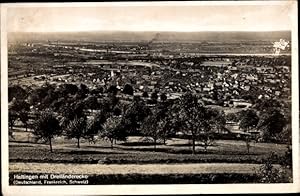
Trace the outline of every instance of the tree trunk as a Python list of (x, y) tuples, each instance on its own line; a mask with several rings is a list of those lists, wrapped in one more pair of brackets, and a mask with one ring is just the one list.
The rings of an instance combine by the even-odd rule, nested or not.
[(207, 153), (207, 149), (209, 144), (209, 136), (208, 138), (207, 136), (206, 141), (204, 141), (204, 149), (205, 153)]
[(11, 120), (10, 125), (11, 130), (13, 130), (13, 122)]
[(163, 144), (166, 145), (166, 136), (164, 136), (163, 140)]
[(250, 152), (250, 142), (248, 140), (246, 144), (247, 150), (248, 155)]
[(110, 140), (111, 144), (111, 149), (113, 149), (113, 139)]
[(53, 152), (52, 147), (52, 138), (50, 136), (49, 139), (50, 150), (51, 154)]
[(28, 126), (26, 122), (25, 127), (27, 133), (28, 130), (28, 128), (27, 130)]
[(195, 139), (193, 137), (192, 142), (192, 154), (195, 154)]
[(80, 137), (78, 137), (77, 140), (77, 147), (80, 148)]

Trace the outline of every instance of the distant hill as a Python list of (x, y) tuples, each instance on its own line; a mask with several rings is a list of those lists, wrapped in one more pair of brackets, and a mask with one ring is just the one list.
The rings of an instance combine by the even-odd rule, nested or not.
[(291, 32), (289, 31), (256, 32), (213, 32), (140, 32), (118, 31), (95, 31), (91, 32), (72, 32), (50, 33), (28, 33), (14, 32), (8, 33), (8, 42), (23, 42), (50, 41), (83, 41), (92, 42), (115, 41), (122, 41), (139, 42), (143, 41), (176, 42), (196, 42), (211, 41), (218, 42), (253, 41), (272, 41), (282, 39), (291, 40)]

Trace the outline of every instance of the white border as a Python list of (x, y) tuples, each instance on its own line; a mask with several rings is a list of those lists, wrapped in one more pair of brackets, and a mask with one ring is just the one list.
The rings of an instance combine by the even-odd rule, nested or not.
[[(297, 1), (244, 1), (240, 2), (232, 1), (217, 1), (209, 2), (204, 2), (116, 2), (88, 3), (34, 3), (1, 4), (1, 115), (1, 122), (2, 158), (2, 165), (1, 171), (3, 195), (63, 195), (88, 194), (116, 195), (127, 194), (143, 194), (147, 195), (154, 194), (174, 194), (227, 193), (277, 193), (300, 192), (299, 184), (300, 180), (299, 171), (299, 100), (298, 59), (298, 22)], [(112, 185), (62, 186), (8, 186), (8, 143), (7, 90), (7, 62), (6, 27), (6, 16), (7, 8), (24, 7), (82, 7), (105, 6), (165, 6), (178, 5), (182, 6), (201, 5), (265, 5), (283, 5), (292, 6), (293, 10), (291, 11), (290, 16), (293, 22), (292, 33), (292, 104), (293, 154), (293, 183), (275, 184), (216, 184), (172, 185)]]

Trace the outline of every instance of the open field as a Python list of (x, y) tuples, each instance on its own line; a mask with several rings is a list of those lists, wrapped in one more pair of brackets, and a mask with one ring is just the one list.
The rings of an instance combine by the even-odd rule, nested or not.
[[(95, 144), (90, 144), (89, 142), (82, 139), (80, 148), (76, 148), (76, 141), (65, 139), (61, 137), (54, 139), (53, 144), (54, 153), (49, 152), (49, 145), (45, 144), (38, 144), (30, 142), (31, 134), (27, 132), (15, 132), (15, 137), (18, 142), (10, 142), (9, 151), (10, 162), (28, 162), (51, 163), (96, 163), (101, 162), (109, 164), (124, 164), (155, 163), (263, 163), (263, 160), (268, 157), (271, 152), (275, 152), (278, 156), (283, 156), (286, 150), (286, 145), (269, 143), (252, 143), (249, 155), (245, 143), (246, 142), (233, 140), (216, 140), (213, 146), (208, 147), (208, 151), (206, 154), (200, 143), (196, 146), (197, 153), (192, 155), (188, 140), (174, 138), (166, 141), (166, 145), (161, 144), (157, 146), (155, 150), (152, 144), (144, 142), (141, 137), (129, 137), (126, 142), (118, 141), (112, 149), (107, 141), (97, 140)], [(272, 160), (276, 163), (280, 162), (279, 158), (278, 160)]]
[[(38, 174), (84, 174), (88, 175), (88, 185), (111, 184), (195, 184), (241, 183), (259, 183), (260, 179), (259, 172), (262, 165), (271, 152), (273, 151), (280, 156), (284, 154), (285, 150), (285, 145), (274, 144), (270, 143), (257, 143), (251, 149), (250, 154), (246, 153), (244, 141), (222, 140), (216, 141), (214, 145), (208, 148), (208, 152), (204, 154), (201, 144), (197, 145), (197, 154), (192, 154), (187, 140), (175, 138), (168, 140), (166, 145), (158, 145), (155, 152), (152, 145), (142, 142), (141, 137), (129, 137), (127, 142), (118, 142), (112, 150), (109, 143), (100, 139), (94, 145), (82, 140), (80, 149), (76, 147), (76, 141), (64, 139), (60, 137), (54, 140), (54, 153), (49, 152), (49, 146), (45, 144), (28, 143), (26, 140), (30, 134), (26, 132), (18, 132), (15, 136), (19, 139), (23, 139), (23, 142), (10, 142), (9, 151), (10, 162), (9, 166), (10, 176), (18, 174), (24, 175), (28, 173), (29, 175)], [(272, 159), (274, 167), (287, 173), (292, 172), (288, 169), (284, 168), (280, 165), (281, 159)], [(10, 184), (21, 183), (13, 180), (14, 178), (10, 177)], [(285, 178), (282, 182), (290, 182), (291, 179)], [(67, 179), (62, 183), (71, 184)]]

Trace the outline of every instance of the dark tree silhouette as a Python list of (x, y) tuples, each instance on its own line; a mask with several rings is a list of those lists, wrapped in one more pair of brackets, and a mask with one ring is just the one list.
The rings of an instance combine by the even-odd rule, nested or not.
[(132, 86), (128, 84), (127, 83), (124, 87), (123, 92), (124, 94), (133, 95), (134, 94), (134, 90)]
[(266, 141), (278, 140), (278, 138), (276, 138), (277, 134), (281, 133), (286, 125), (287, 123), (287, 121), (285, 117), (281, 112), (279, 109), (275, 109), (273, 108), (261, 114), (260, 119), (258, 123), (257, 128), (261, 130), (263, 134), (263, 139)]
[(9, 86), (8, 89), (8, 100), (9, 102), (13, 100), (13, 98), (15, 98), (19, 100), (24, 100), (26, 98), (27, 94), (26, 90), (22, 88), (22, 87), (18, 85), (13, 85), (15, 86)]
[(161, 101), (163, 101), (163, 102), (167, 100), (167, 95), (164, 93), (163, 92), (160, 96)]
[(144, 93), (143, 91), (142, 97), (147, 98), (149, 97), (148, 93), (145, 91)]

